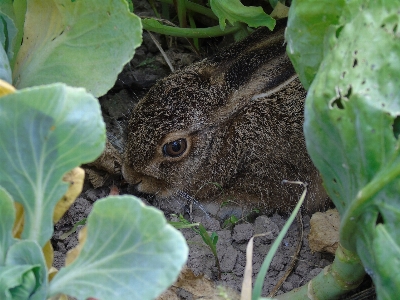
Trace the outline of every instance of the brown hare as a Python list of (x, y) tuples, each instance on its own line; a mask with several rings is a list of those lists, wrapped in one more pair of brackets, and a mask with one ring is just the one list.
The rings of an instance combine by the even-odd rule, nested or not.
[(156, 195), (160, 200), (175, 197), (196, 199), (200, 202), (232, 200), (243, 205), (248, 204), (268, 212), (288, 212), (295, 206), (303, 187), (282, 184), (282, 180), (298, 180), (308, 183), (308, 195), (304, 206), (308, 212), (323, 208), (328, 200), (320, 178), (307, 153), (303, 133), (303, 111), (306, 92), (302, 87), (286, 54), (284, 42), (284, 26), (271, 33), (265, 28), (258, 29), (247, 38), (216, 55), (178, 71), (156, 83), (132, 112), (128, 127), (128, 135), (123, 162), (123, 175), (128, 182), (136, 185), (139, 191)]

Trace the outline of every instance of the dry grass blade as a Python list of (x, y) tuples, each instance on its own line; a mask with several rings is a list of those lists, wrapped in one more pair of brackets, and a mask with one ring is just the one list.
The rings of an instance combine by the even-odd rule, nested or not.
[(147, 31), (149, 35), (155, 44), (157, 48), (158, 48), (164, 59), (168, 65), (172, 73), (173, 71), (174, 73), (174, 67), (173, 67), (171, 62), (168, 57), (164, 51), (161, 46), (156, 39), (151, 33), (152, 32)]
[(252, 296), (252, 267), (253, 245), (253, 241), (255, 237), (261, 237), (266, 235), (269, 233), (265, 233), (261, 234), (257, 234), (255, 235), (250, 239), (246, 248), (246, 264), (244, 272), (244, 277), (242, 285), (241, 296), (240, 300), (251, 300)]

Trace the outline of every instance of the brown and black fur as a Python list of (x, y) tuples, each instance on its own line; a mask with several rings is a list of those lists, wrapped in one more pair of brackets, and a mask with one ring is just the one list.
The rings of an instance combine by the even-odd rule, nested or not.
[[(303, 135), (303, 108), (306, 93), (297, 78), (293, 80), (295, 72), (286, 54), (283, 35), (284, 27), (271, 34), (267, 28), (260, 28), (247, 38), (216, 55), (174, 73), (157, 83), (139, 103), (132, 113), (128, 128), (128, 137), (123, 166), (124, 177), (130, 183), (137, 184), (140, 191), (155, 194), (161, 199), (175, 196), (183, 193), (200, 201), (222, 201), (229, 199), (268, 211), (288, 212), (293, 208), (301, 193), (302, 188), (281, 184), (282, 180), (300, 180), (309, 184), (309, 194), (306, 205), (308, 211), (318, 210), (326, 204), (326, 196), (320, 178), (307, 153)], [(162, 150), (163, 144), (185, 137), (188, 142), (188, 150), (181, 156), (174, 158), (165, 156)], [(256, 95), (273, 90), (282, 85), (281, 89), (265, 97), (252, 99)], [(224, 191), (223, 196), (213, 183), (221, 185)]]

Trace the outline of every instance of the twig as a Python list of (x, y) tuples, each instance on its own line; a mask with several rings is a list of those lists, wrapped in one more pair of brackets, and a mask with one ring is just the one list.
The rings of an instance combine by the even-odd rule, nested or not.
[(174, 73), (174, 68), (171, 63), (169, 59), (164, 51), (161, 46), (155, 38), (151, 33), (152, 32), (147, 31), (153, 41), (159, 50), (162, 55), (164, 59), (168, 65), (172, 73), (173, 71)]

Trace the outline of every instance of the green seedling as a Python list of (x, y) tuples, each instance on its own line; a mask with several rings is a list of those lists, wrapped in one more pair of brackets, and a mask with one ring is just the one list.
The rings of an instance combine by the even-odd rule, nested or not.
[[(201, 223), (191, 223), (187, 220), (181, 215), (178, 216), (179, 221), (177, 222), (168, 222), (171, 224), (176, 228), (178, 229), (183, 228), (190, 228), (195, 232), (201, 236), (205, 244), (209, 247), (215, 258), (215, 262), (218, 270), (218, 275), (220, 279), (221, 276), (221, 272), (219, 259), (218, 258), (216, 246), (218, 241), (218, 236), (216, 232), (212, 232), (211, 237), (205, 228)], [(194, 227), (198, 227), (198, 229), (196, 228)]]
[(74, 224), (73, 228), (66, 232), (62, 234), (59, 238), (62, 240), (66, 239), (69, 236), (75, 232), (78, 227), (78, 226), (82, 226), (86, 225), (87, 219), (88, 218), (83, 218), (83, 219), (79, 221)]
[(153, 62), (156, 60), (153, 58), (146, 58), (146, 59), (140, 62), (138, 66), (139, 67), (152, 67), (153, 69), (157, 69), (156, 68), (153, 64)]
[(235, 225), (239, 222), (239, 219), (234, 215), (231, 216), (227, 219), (225, 220), (223, 224), (223, 228), (233, 227)]
[(208, 233), (205, 228), (201, 223), (199, 226), (198, 233), (202, 238), (206, 245), (208, 245), (213, 254), (215, 258), (215, 262), (218, 270), (218, 276), (220, 280), (221, 278), (221, 272), (220, 263), (218, 258), (216, 246), (218, 241), (218, 236), (216, 232), (212, 232), (211, 237)]

